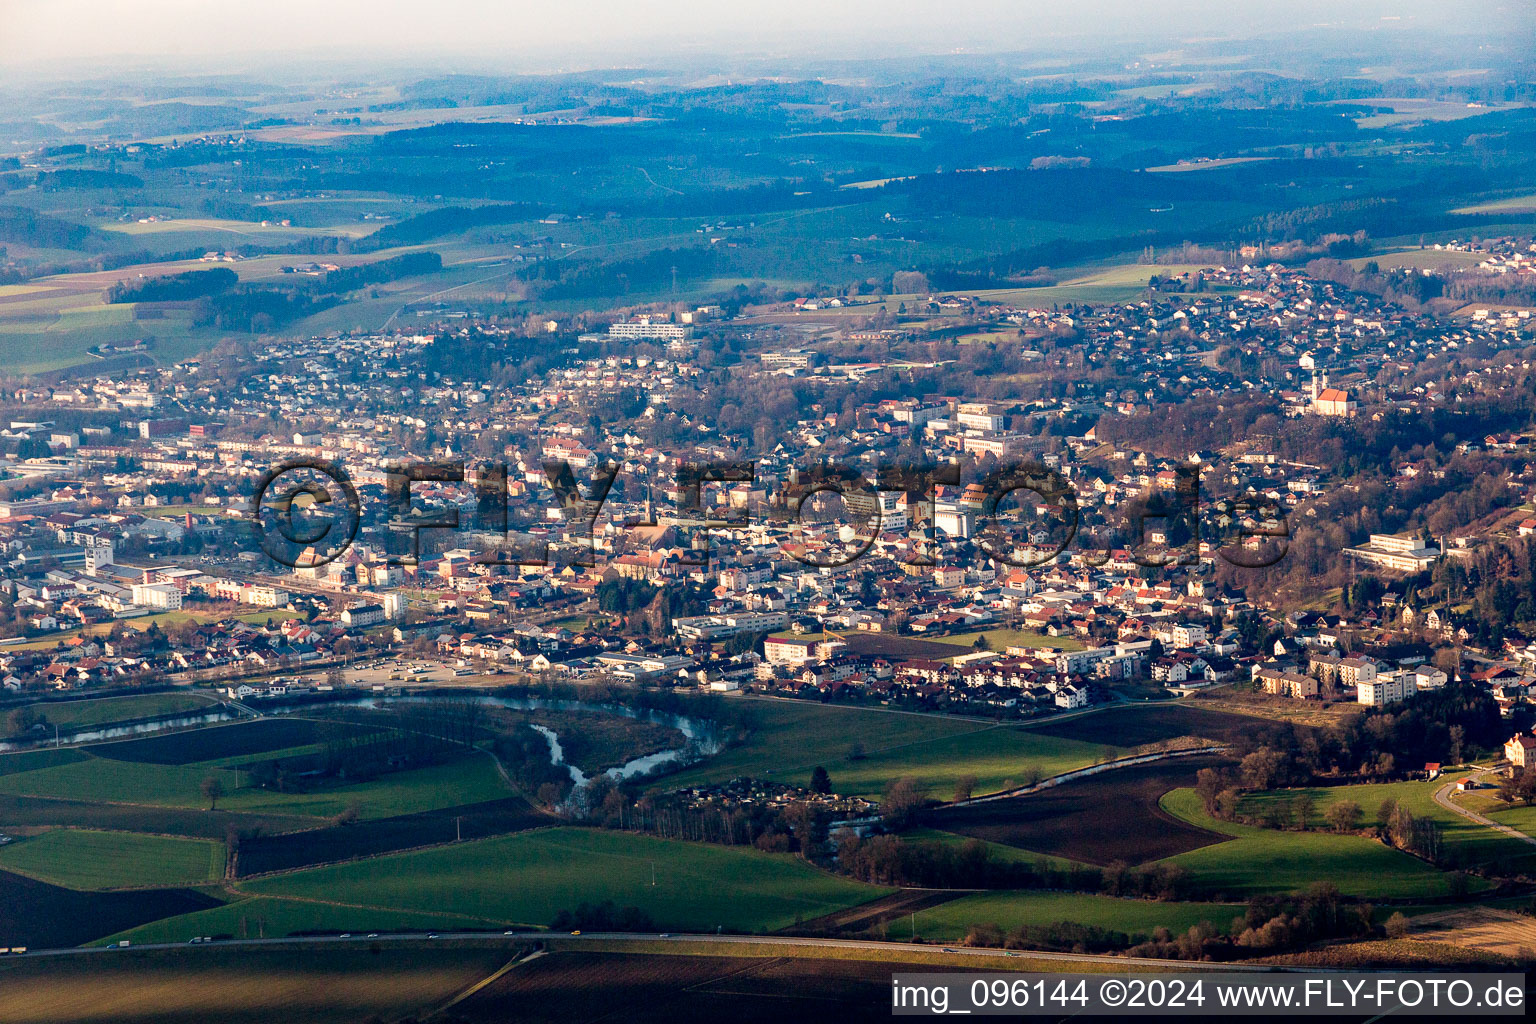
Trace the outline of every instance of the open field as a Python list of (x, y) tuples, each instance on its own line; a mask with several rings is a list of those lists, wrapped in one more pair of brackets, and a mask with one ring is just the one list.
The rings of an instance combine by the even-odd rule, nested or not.
[(0, 871), (0, 946), (22, 945), (35, 948), (73, 946), (156, 919), (194, 912), (219, 904), (217, 900), (191, 889), (168, 889), (113, 892), (84, 892), (50, 884), (6, 871)]
[[(1310, 788), (1249, 795), (1244, 801), (1245, 813), (1258, 814), (1269, 802), (1286, 799), (1304, 791), (1313, 801), (1312, 828), (1326, 828), (1325, 811), (1334, 803), (1349, 800), (1359, 804), (1363, 812), (1363, 824), (1368, 827), (1376, 821), (1382, 802), (1389, 799), (1400, 802), (1417, 817), (1426, 817), (1438, 822), (1449, 855), (1465, 863), (1488, 865), (1504, 873), (1518, 873), (1536, 870), (1536, 848), (1495, 832), (1448, 810), (1434, 801), (1433, 794), (1456, 775), (1452, 774), (1436, 780)], [(1483, 805), (1477, 794), (1452, 796), (1471, 809), (1518, 828), (1515, 822)]]
[(236, 861), (238, 874), (242, 876), (307, 867), (313, 865), (455, 841), (486, 838), (557, 823), (557, 818), (538, 812), (520, 796), (511, 796), (498, 800), (444, 808), (402, 816), (363, 821), (279, 835), (261, 835), (242, 841)]
[[(1047, 776), (1089, 764), (1105, 754), (1104, 746), (1039, 735), (1028, 729), (928, 715), (761, 700), (753, 705), (759, 723), (748, 742), (668, 779), (668, 785), (678, 786), (750, 776), (804, 785), (817, 765), (827, 768), (837, 793), (878, 797), (891, 780), (910, 775), (932, 786), (935, 795), (947, 797), (959, 777), (975, 775), (978, 795), (1018, 785), (1031, 769)], [(861, 757), (849, 756), (855, 742), (864, 747)]]
[(1001, 652), (1010, 647), (1052, 648), (1064, 651), (1083, 650), (1084, 644), (1072, 637), (1054, 637), (1032, 631), (998, 627), (980, 629), (968, 632), (922, 638), (931, 642), (952, 646), (960, 646), (970, 650), (978, 636), (986, 636), (990, 649)]
[[(1192, 757), (1121, 768), (1078, 779), (1030, 795), (938, 810), (925, 816), (924, 822), (932, 827), (1025, 850), (1103, 866), (1118, 860), (1132, 865), (1153, 861), (1223, 841), (1217, 832), (1182, 821), (1160, 808), (1159, 799), (1172, 788), (1192, 785), (1198, 769), (1217, 763), (1214, 758)], [(1114, 828), (1104, 828), (1106, 817), (1113, 817)]]
[(320, 742), (326, 734), (361, 733), (373, 731), (369, 728), (342, 722), (322, 722), (286, 716), (213, 725), (207, 727), (94, 745), (84, 748), (92, 755), (113, 760), (163, 765), (186, 765), (244, 755), (267, 753)]
[(770, 952), (755, 958), (559, 951), (518, 967), (454, 1007), (452, 1012), (473, 1024), (499, 1024), (506, 1021), (534, 1024), (605, 1020), (619, 1008), (624, 1020), (645, 1024), (726, 1020), (737, 1024), (778, 1024), (784, 1020), (859, 1022), (889, 1021), (891, 972), (918, 968), (898, 960), (870, 961), (843, 959), (785, 958)]
[(222, 842), (78, 829), (55, 829), (0, 849), (0, 868), (58, 885), (85, 890), (162, 886), (193, 885), (222, 879), (226, 852)]
[(417, 912), (345, 905), (309, 900), (293, 900), (261, 896), (247, 897), (178, 916), (151, 921), (105, 936), (96, 936), (92, 944), (108, 944), (126, 939), (135, 944), (168, 942), (180, 943), (194, 936), (237, 938), (267, 938), (324, 934), (474, 929), (500, 930), (501, 923), (492, 919), (428, 910)]
[(67, 701), (42, 701), (27, 706), (52, 725), (68, 730), (181, 712), (219, 703), (217, 699), (206, 694), (188, 691), (167, 692)]
[(1024, 863), (1031, 865), (1042, 864), (1051, 867), (1064, 870), (1087, 866), (1083, 862), (1022, 849), (1016, 847), (930, 827), (918, 826), (906, 830), (901, 833), (904, 839), (915, 842), (938, 843), (955, 846), (974, 841), (981, 842), (995, 861)]
[(747, 705), (754, 726), (748, 742), (726, 750), (698, 766), (668, 777), (669, 786), (682, 786), (703, 782), (724, 781), (740, 776), (808, 779), (813, 766), (844, 758), (852, 743), (862, 743), (867, 753), (975, 733), (990, 727), (988, 723), (936, 716), (878, 711), (764, 698), (751, 700)]
[(1163, 809), (1198, 827), (1228, 835), (1234, 839), (1170, 858), (1190, 871), (1198, 891), (1231, 896), (1298, 891), (1319, 880), (1331, 881), (1343, 894), (1371, 898), (1406, 899), (1445, 896), (1450, 890), (1445, 874), (1404, 853), (1362, 837), (1311, 832), (1286, 832), (1224, 822), (1206, 815), (1193, 789), (1177, 789), (1162, 797)]
[(372, 781), (288, 794), (250, 788), (231, 794), (229, 809), (252, 813), (297, 814), (330, 818), (343, 812), (355, 801), (362, 819), (384, 818), (500, 799), (510, 795), (490, 756), (474, 754), (441, 764), (383, 775)]
[(1412, 937), (1421, 941), (1443, 943), (1510, 957), (1528, 956), (1530, 950), (1536, 950), (1536, 920), (1527, 915), (1490, 907), (1471, 907), (1445, 910), (1416, 916), (1413, 920), (1414, 930)]
[(924, 638), (886, 633), (851, 632), (844, 635), (850, 652), (900, 660), (927, 660), (942, 661), (964, 652), (955, 650), (953, 645), (942, 643), (939, 638)]
[(509, 794), (491, 758), (477, 754), (441, 764), (388, 774), (367, 782), (330, 786), (309, 791), (284, 793), (273, 790), (237, 787), (244, 776), (237, 770), (196, 765), (167, 765), (97, 758), (0, 777), (0, 793), (55, 799), (195, 809), (209, 806), (201, 791), (202, 780), (211, 776), (222, 780), (226, 794), (219, 800), (219, 809), (261, 815), (300, 815), (315, 818), (333, 818), (356, 802), (361, 818), (381, 818), (503, 798)]
[(191, 808), (206, 807), (208, 801), (199, 793), (202, 780), (211, 775), (222, 780), (226, 793), (234, 793), (236, 780), (233, 773), (190, 766), (149, 764), (90, 757), (85, 760), (0, 777), (0, 792), (16, 795), (96, 802), (109, 802)]
[(1275, 720), (1293, 722), (1299, 725), (1322, 726), (1330, 725), (1362, 712), (1361, 706), (1353, 702), (1336, 701), (1321, 705), (1315, 701), (1305, 701), (1270, 695), (1231, 685), (1221, 685), (1199, 692), (1191, 701), (1197, 707)]
[(223, 840), (231, 826), (245, 833), (269, 835), (314, 827), (318, 822), (315, 818), (277, 815), (234, 814), (225, 810), (209, 811), (203, 808), (174, 808), (124, 804), (109, 804), (0, 794), (0, 827), (75, 827)]
[(662, 928), (770, 931), (887, 894), (888, 890), (827, 875), (788, 855), (770, 855), (748, 849), (702, 845), (585, 829), (557, 828), (308, 870), (243, 883), (242, 888), (255, 894), (371, 905), (400, 910), (444, 912), (495, 919), (510, 924), (545, 925), (561, 910), (608, 899), (620, 906), (638, 906)]
[(1450, 212), (1461, 214), (1513, 213), (1526, 213), (1536, 211), (1536, 193), (1527, 194), (1488, 201), (1458, 208)]
[(1477, 253), (1449, 250), (1422, 249), (1415, 248), (1384, 252), (1367, 257), (1358, 258), (1347, 261), (1358, 269), (1363, 268), (1367, 263), (1374, 262), (1384, 271), (1397, 267), (1436, 270), (1454, 270), (1474, 266), (1488, 258), (1486, 253)]
[(961, 777), (974, 776), (976, 796), (1017, 787), (1036, 772), (1042, 777), (1060, 774), (1124, 752), (1103, 745), (1039, 735), (1020, 726), (999, 726), (977, 733), (951, 737), (882, 751), (868, 751), (862, 759), (837, 758), (826, 763), (835, 791), (878, 798), (890, 781), (909, 775), (929, 786), (935, 798), (948, 799)]
[[(1015, 891), (972, 894), (917, 914), (917, 934), (932, 940), (953, 942), (963, 939), (972, 924), (997, 924), (1006, 932), (1024, 925), (1046, 925), (1067, 921), (1126, 933), (1148, 935), (1157, 927), (1167, 927), (1176, 935), (1205, 920), (1226, 931), (1233, 917), (1243, 914), (1244, 905), (1216, 903), (1170, 903), (1088, 894), (1030, 891)], [(892, 926), (892, 939), (905, 938), (899, 926)]]
[(1057, 721), (1048, 721), (1032, 728), (1036, 733), (1081, 741), (1109, 742), (1125, 747), (1139, 746), (1185, 736), (1192, 736), (1224, 743), (1262, 723), (1249, 716), (1214, 711), (1183, 703), (1137, 707), (1114, 707)]
[(85, 760), (89, 756), (75, 748), (44, 748), (0, 754), (0, 776), (15, 774)]
[(386, 947), (378, 951), (356, 948), (327, 949), (323, 957), (300, 949), (211, 950), (194, 952), (125, 950), (62, 961), (22, 960), (0, 964), (0, 1018), (15, 1024), (63, 1024), (69, 1022), (112, 1024), (165, 1024), (216, 1020), (224, 1024), (266, 1024), (277, 1019), (292, 1024), (326, 1024), (396, 1018), (430, 1012), (493, 972), (515, 954), (508, 948), (407, 949)]

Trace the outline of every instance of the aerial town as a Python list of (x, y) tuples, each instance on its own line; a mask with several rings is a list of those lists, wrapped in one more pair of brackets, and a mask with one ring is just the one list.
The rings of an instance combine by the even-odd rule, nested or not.
[[(1185, 271), (1135, 303), (1044, 309), (947, 294), (925, 295), (898, 317), (880, 295), (846, 305), (872, 307), (848, 326), (815, 318), (837, 296), (722, 315), (718, 307), (655, 311), (572, 336), (556, 321), (540, 327), (564, 355), (540, 377), (505, 387), (428, 368), (434, 345), (507, 336), (522, 328), (476, 320), (430, 333), (332, 335), (244, 354), (12, 388), (6, 438), (28, 454), (8, 460), (0, 513), (7, 620), (0, 665), (6, 690), (135, 688), (151, 681), (218, 686), (243, 699), (325, 685), (325, 669), (407, 649), (441, 662), (454, 679), (472, 675), (602, 678), (1006, 717), (1039, 716), (1162, 689), (1181, 694), (1243, 682), (1255, 693), (1384, 705), (1459, 675), (1492, 688), (1506, 711), (1524, 700), (1536, 669), (1536, 645), (1516, 636), (1479, 644), (1448, 602), (1425, 601), (1400, 581), (1536, 533), (1530, 434), (1493, 434), (1460, 442), (1456, 452), (1507, 464), (1504, 518), (1493, 530), (1449, 529), (1438, 536), (1374, 533), (1340, 554), (1352, 580), (1373, 579), (1372, 600), (1346, 610), (1296, 610), (1247, 592), (1242, 564), (1278, 525), (1326, 518), (1352, 484), (1337, 466), (1294, 460), (1256, 436), (1220, 447), (1115, 440), (1114, 422), (1158, 406), (1272, 395), (1285, 417), (1380, 417), (1516, 393), (1531, 380), (1531, 362), (1497, 359), (1536, 337), (1531, 310), (1483, 311), (1457, 321), (1410, 313), (1300, 270), (1247, 264)], [(811, 462), (837, 462), (869, 477), (903, 459), (955, 467), (955, 483), (883, 490), (857, 556), (829, 565), (790, 551), (806, 527), (771, 510)], [(346, 549), (288, 567), (263, 551), (253, 481), (286, 459), (340, 464), (360, 495), (364, 528)], [(964, 359), (958, 338), (990, 332), (1014, 339), (1021, 366), (1082, 370), (1076, 382), (1018, 400), (953, 391), (857, 401), (860, 381), (895, 367), (934, 370)], [(680, 486), (679, 466), (735, 459), (752, 444), (751, 428), (714, 427), (694, 413), (708, 397), (699, 350), (737, 353), (730, 380), (743, 392), (784, 381), (809, 405), (742, 480)], [(415, 529), (420, 556), (399, 554), (386, 489), (398, 467), (458, 460), (459, 482), (414, 481), (408, 501), (451, 512), (464, 526)], [(1070, 525), (1061, 494), (991, 502), (979, 480), (992, 467), (1026, 461), (1052, 473), (1072, 491)], [(543, 552), (535, 562), (475, 528), (478, 465), (500, 464), (507, 531)], [(568, 465), (583, 488), (605, 467), (613, 488), (595, 510), (563, 510), (548, 465)], [(1126, 526), (1124, 510), (1175, 487), (1179, 465), (1198, 470), (1198, 501)], [(1534, 246), (1506, 239), (1485, 249), (1498, 272), (1531, 275)], [(1385, 486), (1405, 493), (1446, 467), (1402, 456)], [(598, 412), (618, 394), (642, 409), (632, 421), (606, 422)], [(820, 531), (834, 547), (859, 531), (833, 522)], [(919, 364), (873, 353), (917, 349), (935, 357)], [(1488, 365), (1456, 373), (1461, 352), (1481, 352)]]
[(409, 3), (52, 3), (8, 5), (0, 33), (0, 1022), (426, 1024), (884, 1021), (892, 1015), (1017, 1013), (1085, 1020), (1284, 1006), (1292, 1019), (1338, 981), (1400, 986), (1373, 1005), (1327, 1004), (1339, 1020), (1523, 1010), (1536, 939), (1536, 20), (1499, 0), (961, 4)]

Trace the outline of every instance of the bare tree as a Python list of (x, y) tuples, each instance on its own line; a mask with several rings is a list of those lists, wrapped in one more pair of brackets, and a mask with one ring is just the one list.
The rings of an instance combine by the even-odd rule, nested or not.
[(200, 782), (200, 791), (202, 796), (209, 801), (209, 810), (215, 810), (218, 801), (225, 793), (223, 782), (216, 776), (210, 774)]

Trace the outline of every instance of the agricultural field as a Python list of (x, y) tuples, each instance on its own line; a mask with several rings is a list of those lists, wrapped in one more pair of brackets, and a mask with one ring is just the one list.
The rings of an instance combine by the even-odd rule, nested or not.
[(806, 779), (817, 764), (827, 765), (846, 756), (852, 744), (860, 743), (868, 753), (977, 733), (990, 727), (989, 723), (937, 716), (820, 705), (803, 702), (764, 698), (750, 700), (747, 713), (753, 725), (749, 741), (724, 751), (700, 765), (668, 777), (668, 786), (679, 787), (746, 776), (787, 780)]
[(262, 814), (292, 814), (331, 818), (357, 804), (360, 819), (386, 818), (505, 798), (510, 794), (491, 757), (473, 754), (440, 764), (384, 775), (372, 781), (328, 787), (312, 791), (285, 794), (268, 790), (247, 788), (234, 793), (228, 803), (231, 810)]
[(330, 735), (374, 731), (368, 728), (339, 722), (318, 722), (308, 719), (285, 716), (232, 723), (95, 745), (85, 748), (90, 754), (107, 759), (162, 765), (185, 765), (252, 754), (263, 754), (316, 743)]
[(83, 890), (160, 887), (201, 884), (223, 878), (225, 863), (225, 846), (221, 842), (80, 829), (54, 829), (37, 836), (0, 848), (0, 868), (57, 885)]
[[(1223, 841), (1222, 835), (1169, 814), (1158, 804), (1163, 795), (1175, 787), (1192, 785), (1198, 769), (1218, 763), (1214, 758), (1190, 757), (1121, 768), (1073, 780), (1029, 795), (939, 810), (926, 814), (923, 823), (931, 827), (1053, 857), (1103, 866), (1119, 860), (1132, 865), (1155, 861)], [(1112, 815), (1114, 828), (1105, 828), (1106, 817)]]
[(1452, 212), (1462, 214), (1513, 213), (1523, 213), (1536, 212), (1536, 193), (1521, 195), (1486, 201), (1458, 208)]
[(101, 803), (0, 794), (0, 830), (9, 827), (74, 827), (223, 840), (231, 826), (242, 833), (270, 835), (314, 828), (318, 821), (310, 817), (276, 815), (236, 814), (225, 810), (209, 811), (204, 804), (201, 808), (180, 808), (127, 804)]
[[(528, 1024), (549, 1024), (606, 1019), (616, 1007), (623, 1007), (623, 1019), (641, 1024), (673, 1024), (680, 1021), (730, 1021), (734, 1024), (776, 1024), (785, 1020), (861, 1022), (889, 1021), (891, 1015), (889, 990), (892, 971), (922, 969), (921, 954), (900, 954), (877, 960), (785, 957), (770, 949), (754, 956), (667, 955), (663, 953), (588, 952), (560, 950), (518, 967), (455, 1006), (452, 1012), (471, 1024), (499, 1024), (508, 1020)], [(1016, 969), (1012, 961), (985, 965), (987, 970)], [(1018, 961), (1038, 970), (1040, 964)]]
[(854, 653), (906, 660), (913, 659), (943, 661), (965, 652), (955, 650), (953, 645), (943, 643), (937, 638), (924, 638), (886, 633), (852, 632), (844, 635), (849, 651)]
[(574, 909), (579, 903), (611, 900), (618, 906), (635, 906), (650, 915), (660, 929), (770, 931), (887, 894), (888, 890), (828, 875), (789, 855), (764, 854), (751, 849), (712, 846), (585, 829), (556, 828), (312, 869), (241, 883), (241, 889), (254, 894), (487, 918), (508, 924), (545, 925), (561, 910)]
[[(1088, 894), (1029, 891), (1014, 891), (971, 894), (917, 914), (917, 934), (931, 940), (954, 942), (963, 939), (972, 925), (996, 924), (1006, 933), (1022, 925), (1048, 925), (1065, 921), (1132, 934), (1149, 935), (1158, 927), (1167, 927), (1176, 935), (1205, 920), (1226, 931), (1233, 917), (1242, 915), (1246, 907), (1240, 904), (1187, 902), (1171, 903)], [(903, 938), (899, 928), (893, 928), (892, 938)]]
[[(1437, 780), (1311, 788), (1251, 794), (1244, 799), (1242, 809), (1246, 814), (1261, 815), (1268, 805), (1304, 793), (1313, 800), (1313, 809), (1309, 821), (1311, 828), (1327, 828), (1326, 810), (1335, 803), (1348, 800), (1357, 803), (1363, 811), (1362, 825), (1367, 828), (1377, 822), (1381, 805), (1386, 800), (1398, 801), (1417, 817), (1427, 817), (1437, 822), (1449, 856), (1467, 864), (1488, 864), (1503, 873), (1514, 874), (1536, 870), (1536, 848), (1495, 832), (1441, 806), (1433, 800), (1433, 793), (1445, 786), (1451, 777), (1443, 776)], [(1474, 794), (1452, 797), (1471, 809), (1503, 823), (1521, 827), (1505, 815), (1493, 810)]]
[(501, 923), (491, 919), (431, 910), (405, 911), (259, 896), (235, 898), (232, 902), (128, 927), (106, 936), (94, 935), (91, 945), (111, 944), (126, 939), (135, 945), (151, 943), (181, 943), (196, 935), (217, 938), (276, 938), (317, 934), (411, 932), (452, 929), (463, 930), (501, 930)]
[(538, 811), (519, 796), (398, 816), (280, 834), (260, 834), (242, 841), (235, 862), (239, 877), (288, 870), (453, 841), (486, 838), (553, 824), (559, 819)]
[(25, 751), (0, 754), (0, 776), (15, 774), (85, 760), (89, 756), (74, 748), (43, 748)]
[(1193, 789), (1175, 789), (1160, 801), (1165, 811), (1194, 826), (1233, 837), (1227, 841), (1173, 857), (1170, 861), (1188, 869), (1199, 892), (1232, 896), (1299, 891), (1318, 879), (1335, 884), (1341, 893), (1358, 897), (1405, 899), (1443, 897), (1451, 892), (1447, 875), (1402, 852), (1362, 837), (1312, 832), (1286, 832), (1220, 821), (1205, 814)]
[(63, 701), (45, 701), (25, 706), (52, 725), (67, 731), (194, 710), (220, 702), (206, 694), (188, 691), (167, 692)]
[[(749, 776), (806, 785), (815, 766), (826, 767), (838, 793), (879, 797), (889, 781), (911, 775), (931, 785), (936, 795), (946, 797), (961, 776), (976, 775), (978, 794), (1019, 785), (1031, 769), (1049, 775), (1090, 764), (1104, 754), (1103, 746), (1033, 734), (1033, 730), (950, 717), (759, 699), (751, 704), (756, 726), (747, 742), (667, 779), (668, 786), (677, 787)], [(854, 743), (862, 746), (862, 756), (850, 756)]]
[(322, 957), (302, 948), (180, 951), (123, 950), (60, 961), (18, 960), (0, 966), (0, 1018), (15, 1024), (62, 1024), (81, 1021), (144, 1024), (217, 1020), (224, 1024), (266, 1024), (277, 1019), (292, 1024), (328, 1024), (428, 1014), (500, 968), (517, 952), (507, 947), (435, 949), (384, 947), (376, 951), (361, 947), (328, 948)]
[(152, 805), (189, 808), (206, 807), (209, 803), (200, 793), (201, 781), (210, 776), (221, 779), (226, 793), (234, 793), (236, 780), (233, 773), (216, 769), (206, 770), (193, 765), (161, 765), (89, 757), (83, 760), (0, 777), (0, 793), (78, 801)]
[[(222, 782), (224, 794), (218, 801), (219, 809), (247, 814), (333, 818), (355, 804), (362, 819), (381, 818), (503, 798), (509, 794), (491, 757), (474, 754), (436, 765), (387, 774), (371, 781), (328, 786), (308, 791), (284, 792), (243, 786), (249, 777), (239, 769), (210, 767), (204, 764), (162, 764), (97, 757), (8, 775), (0, 775), (0, 794), (92, 803), (136, 804), (170, 808), (207, 809), (210, 801), (202, 794), (203, 780), (212, 777)], [(162, 738), (191, 737), (206, 729)]]
[(190, 913), (218, 905), (220, 901), (199, 891), (187, 888), (104, 892), (86, 892), (54, 885), (0, 869), (0, 946), (24, 945), (33, 948), (67, 947), (88, 942), (105, 935), (155, 920)]
[[(997, 627), (980, 629), (967, 632), (922, 638), (932, 642), (953, 647), (957, 646), (972, 649), (978, 636), (985, 636), (991, 650), (1002, 651), (1009, 647), (1051, 648), (1062, 651), (1075, 651), (1084, 649), (1084, 644), (1073, 637), (1055, 637), (1032, 631)], [(950, 656), (965, 652), (951, 652)]]
[(841, 757), (824, 763), (836, 792), (878, 798), (891, 780), (909, 776), (928, 786), (933, 797), (948, 800), (961, 778), (974, 777), (976, 796), (1022, 786), (1033, 777), (1048, 777), (1124, 755), (1126, 751), (1105, 745), (1040, 735), (1021, 726), (997, 726), (973, 733), (952, 736), (878, 751), (868, 749), (862, 758)]
[(1454, 270), (1474, 266), (1488, 258), (1487, 254), (1452, 250), (1423, 249), (1415, 247), (1381, 253), (1348, 261), (1359, 270), (1368, 263), (1375, 262), (1382, 271), (1398, 267), (1422, 270)]
[(1197, 737), (1223, 743), (1229, 742), (1261, 722), (1253, 717), (1204, 709), (1187, 703), (1166, 703), (1144, 707), (1113, 707), (1060, 720), (1049, 720), (1031, 729), (1038, 733), (1067, 739), (1102, 742), (1109, 740), (1118, 746), (1129, 747), (1161, 742), (1181, 737)]

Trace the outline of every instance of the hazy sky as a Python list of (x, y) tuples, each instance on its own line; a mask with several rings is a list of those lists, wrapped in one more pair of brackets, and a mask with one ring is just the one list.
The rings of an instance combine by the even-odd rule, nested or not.
[(13, 71), (43, 63), (148, 60), (177, 57), (204, 64), (209, 57), (238, 56), (243, 66), (324, 50), (358, 56), (402, 57), (456, 54), (484, 60), (505, 56), (509, 70), (582, 63), (580, 58), (641, 60), (704, 50), (726, 53), (839, 53), (852, 57), (971, 48), (995, 51), (1035, 49), (1047, 38), (1091, 33), (1115, 36), (1230, 36), (1331, 24), (1355, 27), (1448, 24), (1470, 29), (1478, 19), (1527, 18), (1528, 0), (1123, 0), (693, 0), (192, 0), (0, 0), (0, 61)]

